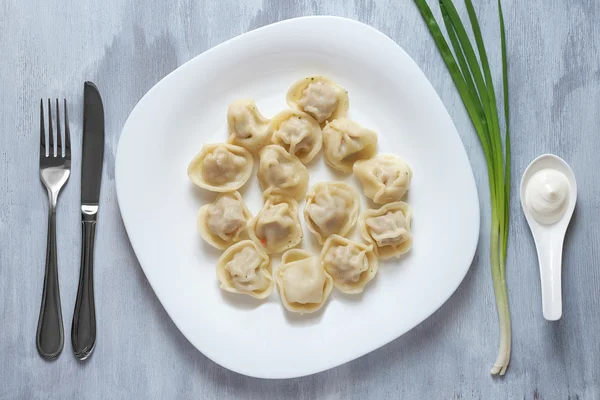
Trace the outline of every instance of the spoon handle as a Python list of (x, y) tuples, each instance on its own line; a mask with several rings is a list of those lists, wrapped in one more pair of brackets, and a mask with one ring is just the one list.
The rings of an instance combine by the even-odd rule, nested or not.
[(562, 313), (562, 301), (561, 284), (562, 262), (563, 238), (560, 239), (550, 240), (550, 246), (546, 247), (542, 246), (538, 246), (538, 256), (540, 271), (542, 299), (543, 315), (546, 320), (553, 321), (560, 320)]

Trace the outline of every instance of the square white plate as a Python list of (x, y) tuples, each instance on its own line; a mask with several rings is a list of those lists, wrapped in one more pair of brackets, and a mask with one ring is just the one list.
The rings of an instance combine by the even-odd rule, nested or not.
[[(291, 378), (319, 372), (357, 358), (397, 338), (424, 320), (443, 304), (460, 284), (472, 261), (479, 235), (479, 207), (474, 178), (464, 149), (452, 121), (432, 86), (411, 58), (391, 39), (367, 25), (337, 17), (309, 17), (283, 21), (245, 34), (213, 48), (178, 68), (152, 88), (133, 110), (121, 134), (116, 163), (116, 186), (121, 213), (133, 247), (147, 278), (169, 315), (188, 340), (208, 357), (227, 368), (246, 375), (265, 378)], [(219, 288), (214, 266), (220, 253), (203, 242), (196, 230), (196, 214), (199, 207), (215, 197), (192, 185), (186, 174), (187, 165), (204, 143), (226, 140), (226, 110), (231, 101), (240, 97), (254, 97), (261, 112), (269, 117), (286, 107), (285, 94), (291, 83), (310, 74), (323, 74), (349, 90), (351, 118), (379, 133), (379, 151), (401, 155), (413, 168), (414, 176), (407, 200), (413, 207), (414, 248), (404, 259), (381, 263), (378, 275), (361, 296), (347, 296), (335, 290), (323, 310), (313, 315), (290, 315), (281, 305), (276, 290), (266, 302), (226, 293)], [(331, 173), (320, 157), (309, 166), (311, 185), (321, 180), (342, 179), (360, 188), (353, 177)], [(254, 215), (262, 207), (261, 193), (255, 176), (241, 191)], [(310, 233), (305, 230), (304, 247), (319, 251)], [(363, 196), (363, 210), (368, 204)]]

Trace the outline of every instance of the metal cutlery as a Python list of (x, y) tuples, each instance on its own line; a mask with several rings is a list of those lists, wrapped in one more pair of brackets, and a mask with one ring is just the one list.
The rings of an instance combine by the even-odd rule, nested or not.
[(74, 355), (80, 360), (86, 360), (91, 354), (96, 344), (96, 325), (93, 278), (94, 245), (102, 172), (104, 145), (104, 111), (101, 97), (95, 85), (87, 81), (84, 86), (83, 152), (82, 158), (81, 194), (82, 230), (82, 252), (79, 284), (72, 325), (71, 338)]
[(40, 103), (40, 143), (39, 164), (40, 178), (47, 191), (49, 200), (48, 215), (48, 232), (44, 281), (42, 299), (36, 335), (36, 344), (39, 354), (44, 358), (51, 360), (57, 358), (63, 349), (64, 336), (58, 276), (56, 230), (56, 210), (57, 202), (60, 191), (67, 181), (70, 175), (71, 161), (70, 135), (66, 100), (64, 100), (64, 147), (61, 136), (60, 112), (58, 99), (56, 99), (56, 140), (53, 132), (51, 102), (48, 98), (48, 138), (46, 142), (43, 99)]

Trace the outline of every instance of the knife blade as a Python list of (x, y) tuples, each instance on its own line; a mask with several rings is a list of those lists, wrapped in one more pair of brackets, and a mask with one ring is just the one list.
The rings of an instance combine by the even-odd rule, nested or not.
[(82, 171), (81, 178), (81, 202), (82, 206), (91, 206), (98, 205), (100, 192), (103, 161), (104, 145), (104, 112), (102, 100), (99, 92), (96, 86), (91, 82), (85, 82), (84, 89), (84, 110), (83, 133)]
[(73, 318), (71, 334), (72, 345), (75, 356), (80, 360), (85, 360), (90, 356), (94, 349), (96, 341), (96, 324), (93, 277), (94, 253), (94, 245), (96, 230), (97, 212), (98, 214), (104, 147), (104, 111), (101, 96), (96, 86), (90, 82), (85, 82), (84, 89), (84, 109), (81, 186), (82, 238), (82, 253), (79, 283)]

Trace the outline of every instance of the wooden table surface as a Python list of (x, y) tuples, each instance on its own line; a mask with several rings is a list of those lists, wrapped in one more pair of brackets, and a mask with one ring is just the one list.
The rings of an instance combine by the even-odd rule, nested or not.
[[(0, 5), (0, 318), (0, 398), (170, 399), (181, 398), (208, 399), (396, 399), (600, 399), (600, 355), (598, 335), (600, 328), (600, 289), (599, 256), (600, 182), (597, 172), (600, 150), (600, 24), (600, 2), (589, 0), (548, 0), (504, 1), (508, 41), (513, 154), (512, 211), (507, 275), (513, 326), (512, 362), (505, 378), (493, 378), (488, 373), (497, 353), (498, 329), (488, 258), (490, 212), (484, 161), (473, 129), (458, 95), (412, 0), (145, 0), (47, 0), (1, 0)], [(213, 363), (194, 348), (176, 328), (153, 293), (132, 251), (119, 212), (115, 191), (114, 162), (119, 137), (126, 118), (141, 96), (170, 71), (211, 47), (254, 28), (289, 18), (312, 14), (339, 15), (363, 21), (390, 36), (411, 55), (435, 87), (454, 120), (475, 171), (482, 209), (482, 227), (478, 251), (469, 273), (454, 295), (431, 317), (404, 336), (358, 360), (314, 376), (284, 381), (257, 380), (233, 373)], [(70, 350), (70, 325), (77, 287), (81, 241), (79, 208), (80, 158), (75, 156), (72, 176), (59, 201), (58, 220), (59, 271), (66, 340), (64, 353), (51, 364), (39, 358), (34, 343), (41, 295), (46, 241), (46, 196), (38, 178), (39, 97), (67, 97), (71, 105), (71, 128), (75, 150), (81, 147), (83, 81), (93, 80), (103, 93), (106, 113), (106, 149), (96, 253), (96, 296), (99, 331), (96, 351), (87, 363), (77, 363)], [(578, 179), (579, 200), (565, 244), (563, 281), (564, 317), (551, 324), (542, 318), (539, 276), (534, 245), (517, 197), (518, 180), (530, 160), (544, 152), (556, 153), (570, 163)], [(498, 20), (495, 0), (481, 0), (476, 2), (497, 85), (500, 85)], [(466, 18), (463, 2), (456, 0), (460, 13)], [(429, 1), (439, 17), (437, 2)]]

